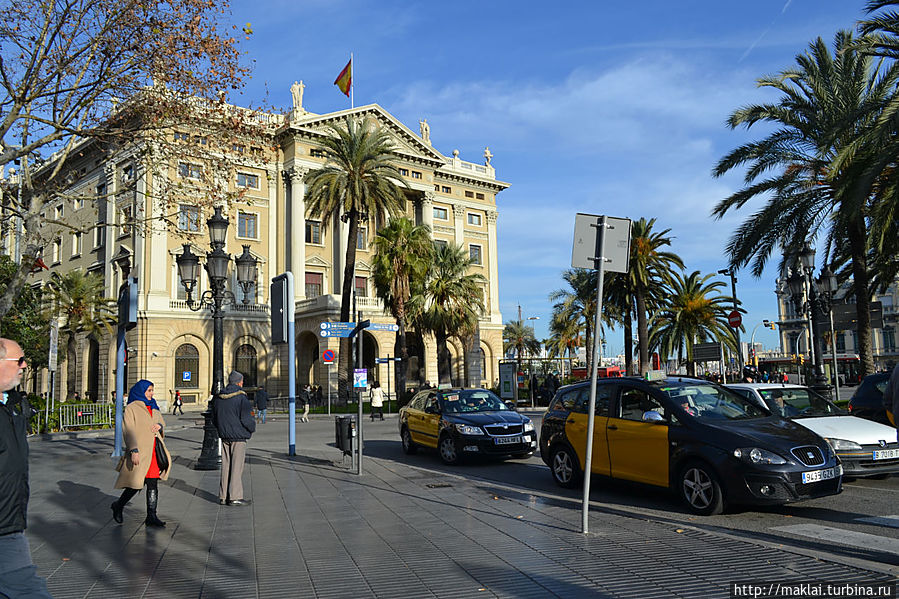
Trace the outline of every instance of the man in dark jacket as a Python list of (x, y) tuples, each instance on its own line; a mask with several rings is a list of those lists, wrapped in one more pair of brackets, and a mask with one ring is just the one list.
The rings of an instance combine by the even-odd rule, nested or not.
[(233, 370), (228, 378), (228, 384), (213, 403), (213, 422), (222, 441), (222, 462), (219, 501), (222, 505), (240, 506), (251, 502), (243, 497), (242, 475), (245, 458), (247, 441), (255, 430), (255, 424), (249, 399), (243, 389), (243, 374)]
[(255, 392), (256, 412), (256, 421), (264, 424), (266, 419), (268, 396), (266, 391), (262, 386)]
[(0, 453), (0, 534), (0, 596), (50, 598), (44, 579), (38, 577), (30, 555), (30, 549), (24, 533), (29, 495), (28, 468), (27, 422), (31, 414), (31, 407), (25, 398), (13, 389), (19, 384), (26, 365), (23, 351), (16, 341), (0, 338), (0, 442), (5, 450)]

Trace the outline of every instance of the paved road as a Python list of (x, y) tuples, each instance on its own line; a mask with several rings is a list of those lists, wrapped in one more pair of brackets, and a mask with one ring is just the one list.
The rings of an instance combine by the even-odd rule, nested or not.
[(123, 526), (111, 521), (109, 504), (115, 497), (109, 438), (34, 441), (29, 538), (37, 565), (57, 598), (74, 597), (621, 597), (730, 597), (730, 583), (740, 580), (862, 581), (893, 580), (892, 572), (846, 558), (836, 562), (783, 549), (763, 539), (745, 540), (644, 514), (627, 503), (639, 495), (616, 491), (619, 503), (593, 504), (589, 536), (580, 534), (580, 510), (570, 497), (487, 480), (495, 472), (523, 472), (532, 481), (545, 480), (549, 474), (534, 462), (474, 465), (443, 473), (435, 454), (403, 455), (398, 442), (395, 419), (368, 425), (364, 476), (353, 475), (332, 446), (333, 419), (298, 424), (297, 457), (286, 457), (286, 422), (282, 419), (261, 427), (251, 443), (244, 483), (254, 503), (242, 508), (217, 505), (218, 472), (198, 472), (189, 468), (199, 452), (201, 429), (169, 427), (169, 447), (176, 456), (173, 475), (161, 489), (160, 514), (170, 522), (164, 530), (147, 530), (142, 524), (143, 508), (140, 494), (126, 509)]

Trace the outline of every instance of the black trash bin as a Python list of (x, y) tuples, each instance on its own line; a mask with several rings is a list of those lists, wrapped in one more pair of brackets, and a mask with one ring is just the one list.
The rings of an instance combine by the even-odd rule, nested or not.
[(344, 454), (351, 454), (353, 449), (354, 418), (350, 416), (336, 416), (335, 423), (336, 445), (338, 449), (342, 450)]

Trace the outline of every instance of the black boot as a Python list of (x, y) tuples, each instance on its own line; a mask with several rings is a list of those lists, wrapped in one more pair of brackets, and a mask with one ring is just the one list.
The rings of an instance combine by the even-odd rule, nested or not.
[(113, 513), (113, 517), (114, 521), (120, 524), (123, 523), (123, 510), (125, 506), (138, 491), (134, 489), (126, 488), (119, 499), (111, 504), (111, 508)]
[(165, 527), (166, 523), (160, 520), (157, 516), (158, 488), (147, 488), (147, 516), (145, 522), (146, 526), (157, 527)]

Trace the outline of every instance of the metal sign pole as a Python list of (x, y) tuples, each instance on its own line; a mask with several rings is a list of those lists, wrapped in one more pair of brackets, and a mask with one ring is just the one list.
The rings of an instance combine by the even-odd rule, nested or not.
[(593, 354), (588, 419), (587, 442), (584, 476), (582, 512), (582, 530), (584, 534), (588, 533), (588, 524), (590, 485), (592, 466), (593, 437), (594, 433), (598, 367), (597, 359), (600, 349), (600, 332), (603, 287), (606, 222), (606, 216), (602, 216), (597, 231), (597, 252), (594, 260), (597, 270), (597, 304), (595, 317)]
[(294, 278), (292, 272), (287, 272), (287, 293), (289, 300), (286, 305), (288, 326), (288, 352), (289, 394), (288, 398), (289, 406), (289, 423), (288, 456), (296, 455), (296, 369), (295, 346), (295, 301)]

